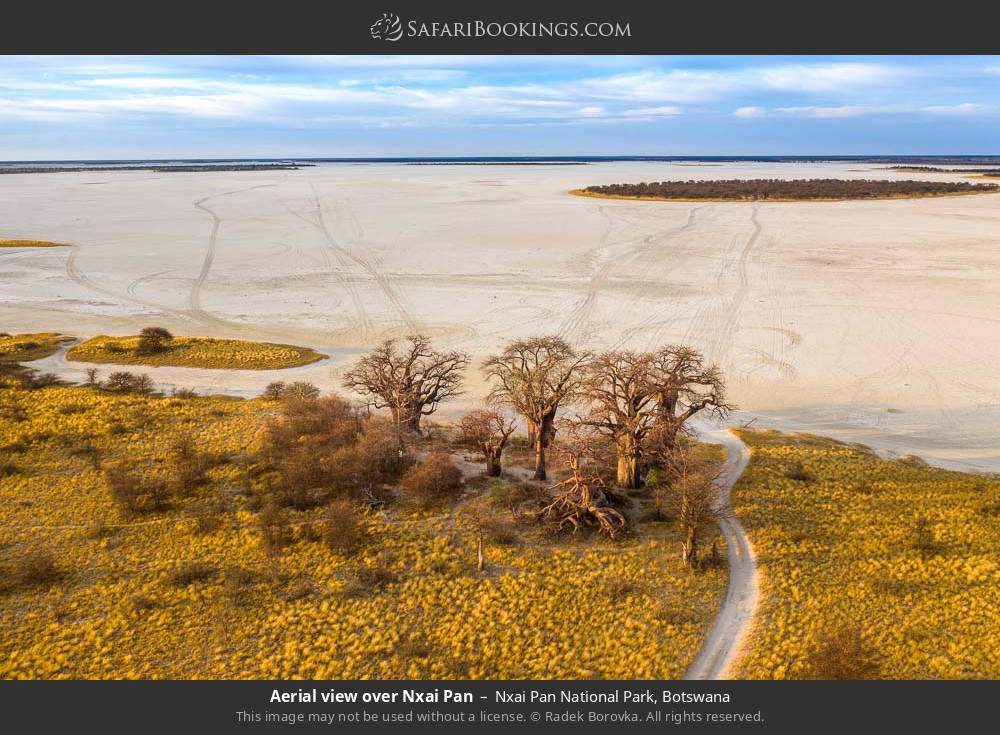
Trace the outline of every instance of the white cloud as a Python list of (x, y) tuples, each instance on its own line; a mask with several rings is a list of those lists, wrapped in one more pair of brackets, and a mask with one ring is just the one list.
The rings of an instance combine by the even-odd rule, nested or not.
[(584, 106), (578, 111), (579, 117), (590, 118), (604, 117), (607, 111), (604, 107), (598, 106)]
[(922, 111), (927, 113), (939, 115), (945, 115), (968, 116), (980, 114), (987, 111), (988, 108), (980, 104), (967, 102), (965, 103), (950, 105), (934, 105), (922, 107)]
[(652, 118), (659, 117), (671, 117), (681, 115), (683, 111), (679, 107), (673, 106), (659, 106), (655, 107), (647, 107), (631, 109), (627, 109), (621, 114), (626, 117), (648, 117)]
[(844, 105), (846, 106), (826, 107), (816, 106), (782, 107), (776, 109), (780, 113), (798, 117), (821, 118), (851, 118), (873, 113), (879, 111), (874, 108)]
[(745, 106), (735, 109), (732, 114), (737, 117), (748, 119), (766, 117), (768, 113), (765, 107), (753, 106)]

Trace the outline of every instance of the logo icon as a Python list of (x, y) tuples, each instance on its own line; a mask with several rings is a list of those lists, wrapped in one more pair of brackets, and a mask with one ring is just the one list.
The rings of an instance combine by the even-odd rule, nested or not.
[(393, 13), (383, 13), (380, 19), (370, 26), (371, 37), (376, 40), (382, 40), (392, 42), (399, 40), (403, 34), (403, 29), (399, 16)]

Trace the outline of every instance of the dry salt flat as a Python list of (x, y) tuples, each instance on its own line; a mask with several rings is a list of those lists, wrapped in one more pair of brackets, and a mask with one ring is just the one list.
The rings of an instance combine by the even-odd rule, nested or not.
[[(885, 201), (758, 203), (637, 202), (573, 197), (566, 191), (592, 184), (671, 179), (901, 177), (962, 179), (961, 175), (892, 172), (871, 164), (614, 162), (575, 166), (417, 166), (398, 164), (327, 164), (291, 171), (173, 173), (128, 171), (0, 176), (0, 237), (45, 239), (68, 243), (68, 249), (5, 249), (0, 255), (0, 331), (58, 330), (83, 338), (101, 333), (126, 334), (155, 323), (179, 333), (297, 343), (328, 353), (331, 359), (289, 371), (213, 371), (177, 368), (149, 368), (157, 383), (251, 396), (273, 379), (302, 379), (334, 390), (343, 364), (384, 337), (422, 331), (443, 345), (482, 357), (512, 338), (555, 332), (586, 348), (651, 348), (666, 342), (690, 342), (723, 367), (741, 412), (735, 420), (859, 441), (889, 452), (917, 454), (934, 463), (969, 469), (1000, 469), (1000, 194)], [(70, 378), (81, 378), (85, 367), (56, 354), (38, 365)], [(468, 393), (451, 414), (481, 400), (485, 388), (472, 373)]]

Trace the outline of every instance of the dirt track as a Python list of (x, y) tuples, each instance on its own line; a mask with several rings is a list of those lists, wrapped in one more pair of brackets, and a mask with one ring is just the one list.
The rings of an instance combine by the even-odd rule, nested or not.
[[(758, 573), (752, 545), (739, 520), (731, 513), (719, 523), (726, 541), (730, 577), (725, 600), (700, 652), (684, 677), (691, 680), (713, 680), (731, 678), (743, 644), (751, 626), (759, 594)], [(707, 441), (724, 445), (727, 451), (724, 473), (721, 479), (725, 492), (725, 509), (732, 510), (729, 501), (730, 491), (748, 464), (750, 456), (749, 448), (731, 431), (724, 429), (701, 431), (700, 436)]]

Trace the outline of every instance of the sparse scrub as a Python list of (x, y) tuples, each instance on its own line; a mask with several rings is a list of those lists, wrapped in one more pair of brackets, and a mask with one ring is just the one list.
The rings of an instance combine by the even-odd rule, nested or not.
[(169, 573), (166, 579), (167, 583), (173, 586), (182, 587), (209, 580), (217, 575), (218, 570), (214, 564), (208, 562), (196, 561), (192, 561), (183, 563)]
[(17, 553), (12, 549), (5, 549), (0, 560), (0, 594), (30, 588), (50, 586), (61, 579), (62, 574), (51, 553), (39, 550), (31, 550)]
[(113, 500), (125, 514), (145, 514), (163, 510), (168, 506), (169, 493), (166, 482), (157, 478), (144, 477), (127, 470), (123, 465), (109, 467), (105, 472), (106, 484)]
[(367, 540), (367, 535), (362, 519), (355, 506), (351, 501), (344, 499), (331, 502), (327, 507), (324, 514), (323, 540), (329, 549), (344, 556), (350, 556), (356, 553), (363, 547)]
[(433, 452), (418, 462), (404, 474), (401, 483), (401, 490), (404, 501), (415, 508), (428, 509), (447, 504), (457, 498), (462, 489), (462, 474), (447, 453)]

